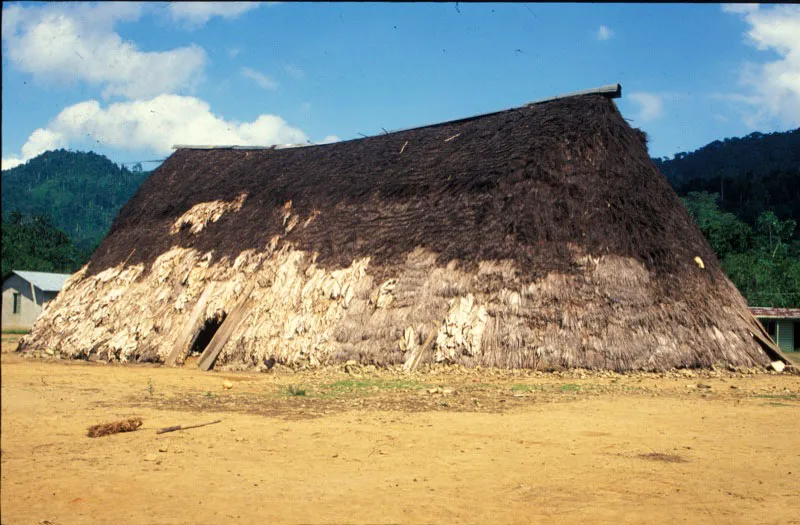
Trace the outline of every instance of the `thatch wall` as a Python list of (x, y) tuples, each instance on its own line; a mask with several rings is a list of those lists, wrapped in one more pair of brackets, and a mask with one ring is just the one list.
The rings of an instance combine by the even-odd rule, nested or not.
[(50, 349), (74, 357), (129, 360), (164, 361), (174, 350), (180, 363), (205, 321), (223, 320), (244, 293), (251, 298), (215, 366), (250, 367), (272, 354), (281, 363), (323, 364), (352, 359), (377, 364), (411, 363), (414, 359), (500, 367), (578, 367), (629, 370), (708, 366), (718, 363), (746, 366), (765, 365), (770, 361), (752, 336), (745, 301), (721, 270), (712, 250), (648, 155), (643, 134), (627, 125), (612, 101), (594, 94), (539, 104), (460, 121), (330, 145), (280, 150), (178, 150), (149, 178), (121, 213), (89, 264), (74, 276), (22, 343), (23, 351)]

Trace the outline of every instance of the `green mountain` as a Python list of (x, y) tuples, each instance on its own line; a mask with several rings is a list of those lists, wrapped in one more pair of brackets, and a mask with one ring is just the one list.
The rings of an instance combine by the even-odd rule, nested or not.
[(789, 132), (764, 134), (754, 133), (745, 137), (716, 141), (690, 153), (679, 153), (672, 159), (653, 159), (669, 180), (715, 251), (725, 272), (752, 306), (800, 307), (800, 230), (796, 227), (800, 220), (800, 128)]
[(765, 210), (773, 211), (778, 217), (800, 222), (800, 128), (791, 131), (766, 134), (754, 133), (742, 138), (733, 138), (713, 142), (691, 153), (678, 153), (671, 159), (653, 159), (681, 197), (692, 192), (707, 192), (719, 194), (719, 205), (722, 211), (732, 213), (751, 226), (756, 226), (759, 217)]
[(52, 226), (64, 232), (80, 250), (90, 249), (97, 245), (107, 232), (120, 208), (132, 197), (149, 173), (142, 170), (139, 164), (132, 170), (115, 164), (106, 157), (92, 152), (72, 152), (61, 149), (44, 153), (22, 165), (2, 172), (2, 211), (5, 224), (10, 213), (16, 211), (25, 217), (48, 215), (52, 220)]

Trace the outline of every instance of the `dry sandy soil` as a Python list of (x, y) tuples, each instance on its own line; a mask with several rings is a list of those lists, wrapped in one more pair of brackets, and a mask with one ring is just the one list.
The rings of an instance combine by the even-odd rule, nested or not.
[[(192, 367), (174, 368), (25, 359), (12, 352), (15, 338), (3, 334), (2, 375), (2, 524), (142, 523), (147, 524), (288, 523), (330, 524), (345, 523), (763, 523), (800, 524), (800, 376), (722, 372), (629, 375), (572, 373), (540, 374), (457, 370), (422, 372), (413, 375), (365, 370), (355, 374), (339, 369), (297, 373), (277, 368), (270, 373), (203, 373)], [(140, 415), (145, 422), (138, 431), (97, 438), (86, 437), (88, 426)], [(217, 420), (219, 424), (158, 435), (157, 428)]]

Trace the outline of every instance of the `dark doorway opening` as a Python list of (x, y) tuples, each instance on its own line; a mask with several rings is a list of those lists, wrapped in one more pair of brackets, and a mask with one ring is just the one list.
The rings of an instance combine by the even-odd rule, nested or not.
[(767, 320), (763, 322), (763, 323), (766, 330), (769, 336), (774, 340), (775, 340), (777, 332), (777, 324), (775, 320)]
[(196, 336), (190, 348), (189, 356), (202, 354), (210, 342), (225, 319), (226, 315), (225, 312), (218, 317), (207, 319), (205, 323)]

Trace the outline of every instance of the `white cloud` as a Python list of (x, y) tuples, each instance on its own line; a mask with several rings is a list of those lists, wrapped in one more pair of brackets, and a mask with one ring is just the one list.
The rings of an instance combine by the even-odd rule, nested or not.
[(759, 10), (758, 9), (759, 5), (754, 3), (747, 4), (743, 3), (741, 4), (723, 4), (722, 8), (724, 12), (733, 13), (744, 14)]
[(297, 66), (289, 64), (285, 66), (284, 65), (284, 69), (287, 74), (293, 78), (300, 80), (305, 78), (305, 73), (302, 69)]
[(193, 86), (199, 78), (206, 60), (205, 51), (194, 45), (163, 51), (149, 52), (140, 50), (133, 42), (126, 42), (112, 29), (117, 22), (138, 20), (142, 13), (142, 5), (138, 3), (109, 3), (92, 4), (57, 3), (24, 8), (16, 4), (3, 9), (2, 39), (12, 63), (20, 70), (31, 74), (37, 81), (47, 84), (85, 82), (91, 85), (102, 86), (105, 99), (114, 95), (130, 98), (144, 98)]
[(278, 87), (278, 83), (268, 76), (258, 71), (248, 67), (243, 67), (241, 70), (241, 74), (247, 78), (254, 80), (256, 84), (265, 89), (270, 90), (276, 90)]
[(233, 59), (237, 57), (240, 53), (242, 51), (237, 47), (230, 47), (227, 52), (230, 58)]
[(219, 16), (223, 18), (232, 19), (260, 6), (263, 2), (170, 2), (168, 5), (168, 11), (174, 21), (184, 23), (185, 27), (192, 29), (200, 27), (207, 23), (212, 17)]
[(771, 52), (778, 55), (779, 59), (760, 63), (745, 63), (740, 73), (740, 84), (747, 89), (747, 94), (734, 93), (728, 94), (728, 100), (745, 105), (744, 122), (753, 129), (764, 126), (772, 120), (788, 126), (800, 125), (800, 5), (780, 5), (764, 8), (752, 3), (752, 5), (724, 5), (722, 11), (740, 15), (748, 25), (747, 42), (758, 50)]
[(40, 129), (34, 131), (23, 146), (20, 157), (14, 155), (2, 159), (2, 170), (9, 169), (24, 163), (34, 157), (46, 151), (66, 147), (67, 143), (64, 137), (60, 133), (47, 129)]
[(596, 33), (596, 38), (601, 41), (605, 41), (610, 39), (614, 34), (613, 30), (608, 27), (602, 24), (598, 29)]
[[(67, 107), (45, 128), (38, 129), (31, 134), (19, 156), (15, 155), (2, 159), (2, 170), (25, 162), (49, 149), (66, 147), (88, 140), (110, 147), (126, 150), (148, 150), (163, 154), (170, 154), (172, 146), (178, 144), (201, 145), (257, 145), (266, 146), (275, 144), (306, 143), (308, 138), (300, 129), (290, 126), (280, 117), (273, 115), (261, 115), (251, 122), (228, 121), (212, 113), (206, 101), (193, 97), (164, 94), (149, 100), (114, 103), (104, 109), (97, 100), (90, 100)], [(338, 137), (328, 136), (322, 142), (336, 141)]]
[(640, 92), (628, 94), (627, 97), (639, 105), (639, 112), (637, 118), (643, 122), (649, 122), (660, 118), (664, 113), (663, 96), (659, 94)]
[(328, 144), (337, 142), (341, 141), (340, 137), (339, 137), (335, 135), (328, 135), (318, 144)]

